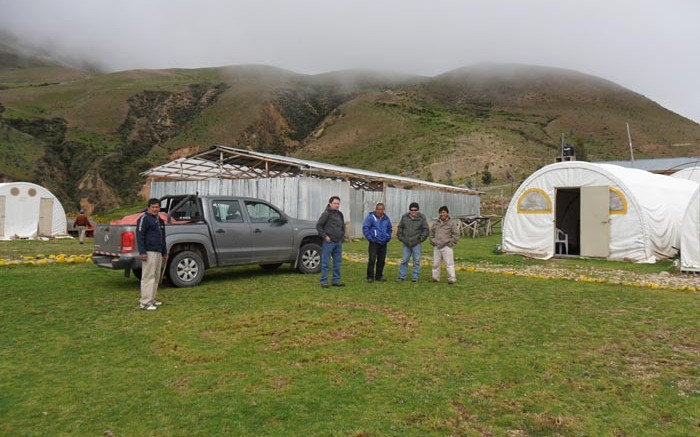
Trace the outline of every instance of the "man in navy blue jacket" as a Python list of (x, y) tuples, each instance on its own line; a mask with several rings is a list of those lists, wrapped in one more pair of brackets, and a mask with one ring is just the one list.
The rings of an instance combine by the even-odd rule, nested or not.
[(383, 274), (387, 250), (387, 246), (392, 237), (392, 226), (390, 218), (385, 213), (385, 207), (383, 203), (377, 203), (374, 211), (369, 213), (363, 223), (363, 233), (369, 244), (368, 252), (369, 258), (367, 269), (367, 282), (382, 281), (386, 280)]
[(140, 308), (146, 310), (155, 310), (161, 303), (156, 298), (162, 265), (167, 265), (167, 248), (165, 240), (165, 223), (160, 217), (160, 203), (158, 199), (153, 198), (148, 200), (148, 209), (138, 220), (136, 233), (138, 248), (142, 265), (141, 290)]

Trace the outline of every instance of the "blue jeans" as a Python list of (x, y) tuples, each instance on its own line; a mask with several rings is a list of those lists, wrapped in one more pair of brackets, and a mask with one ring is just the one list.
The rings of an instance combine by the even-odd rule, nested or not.
[(322, 285), (328, 283), (329, 262), (331, 257), (333, 258), (333, 264), (332, 283), (336, 284), (340, 283), (341, 266), (342, 256), (342, 242), (326, 242), (325, 239), (322, 243), (321, 266), (321, 277), (320, 282)]
[(398, 279), (405, 280), (406, 278), (408, 267), (408, 263), (411, 257), (413, 258), (413, 264), (412, 279), (417, 280), (419, 276), (420, 267), (421, 247), (420, 243), (410, 248), (404, 244), (403, 247), (402, 259), (400, 265)]

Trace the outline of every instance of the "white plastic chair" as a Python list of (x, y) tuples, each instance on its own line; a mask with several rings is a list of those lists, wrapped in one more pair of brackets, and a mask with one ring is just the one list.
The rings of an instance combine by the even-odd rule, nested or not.
[[(555, 241), (554, 239), (555, 247), (555, 254), (568, 254), (569, 251), (568, 246), (568, 235), (559, 229), (555, 227)], [(561, 244), (563, 252), (559, 250)]]

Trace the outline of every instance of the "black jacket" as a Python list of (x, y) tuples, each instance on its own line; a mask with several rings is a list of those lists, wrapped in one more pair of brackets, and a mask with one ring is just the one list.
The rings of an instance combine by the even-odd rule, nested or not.
[(136, 234), (138, 247), (140, 255), (145, 255), (147, 251), (156, 252), (161, 252), (164, 256), (167, 255), (167, 248), (165, 240), (165, 222), (158, 216), (154, 216), (146, 212), (139, 219), (137, 223), (137, 229)]
[(329, 236), (333, 242), (342, 242), (345, 234), (345, 226), (343, 213), (338, 210), (331, 209), (329, 204), (320, 217), (317, 223), (316, 228), (321, 238), (325, 240), (325, 236)]
[(405, 213), (400, 220), (397, 231), (397, 237), (402, 243), (410, 248), (413, 247), (427, 239), (429, 234), (429, 228), (426, 217), (420, 212), (414, 219), (409, 213)]

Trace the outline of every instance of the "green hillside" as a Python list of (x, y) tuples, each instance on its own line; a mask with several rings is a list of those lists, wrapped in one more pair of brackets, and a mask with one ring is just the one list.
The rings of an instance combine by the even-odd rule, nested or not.
[(25, 180), (43, 184), (56, 193), (69, 210), (81, 207), (96, 211), (113, 208), (136, 199), (145, 181), (138, 173), (175, 157), (222, 144), (457, 184), (481, 184), (487, 170), (493, 181), (520, 180), (537, 168), (554, 160), (563, 134), (576, 148), (580, 157), (596, 160), (625, 158), (628, 150), (625, 123), (630, 123), (637, 158), (695, 155), (700, 148), (700, 126), (629, 90), (602, 79), (567, 70), (521, 65), (481, 65), (462, 68), (433, 78), (375, 71), (343, 71), (314, 75), (304, 75), (268, 66), (251, 65), (200, 69), (139, 70), (110, 73), (64, 67), (43, 57), (27, 57), (0, 43), (0, 179)]

